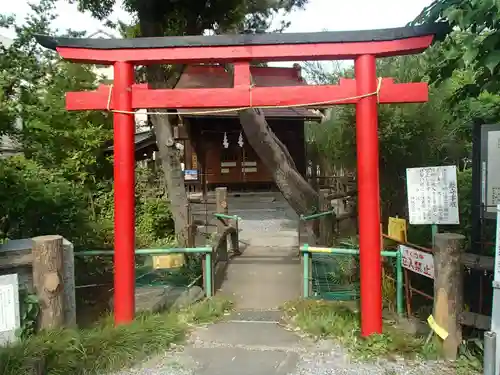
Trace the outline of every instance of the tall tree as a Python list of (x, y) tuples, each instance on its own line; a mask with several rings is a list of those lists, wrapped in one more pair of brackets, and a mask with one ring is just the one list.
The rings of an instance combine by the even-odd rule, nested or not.
[[(103, 163), (102, 145), (112, 134), (112, 123), (110, 114), (95, 112), (69, 112), (65, 110), (65, 92), (76, 90), (92, 90), (97, 87), (98, 79), (91, 66), (64, 62), (53, 52), (40, 47), (32, 36), (37, 33), (52, 33), (57, 31), (51, 28), (51, 23), (55, 18), (55, 0), (43, 0), (35, 4), (30, 4), (31, 11), (22, 25), (13, 17), (0, 14), (0, 27), (12, 28), (17, 33), (12, 45), (0, 47), (0, 118), (5, 120), (0, 122), (11, 137), (17, 138), (25, 156), (50, 169), (58, 169), (64, 177), (83, 185), (90, 185), (104, 173), (110, 177), (109, 164)], [(13, 124), (16, 118), (22, 120), (22, 129), (12, 129), (9, 125)], [(82, 35), (77, 32), (67, 32), (69, 36)]]
[[(455, 120), (447, 99), (458, 83), (448, 81), (439, 87), (431, 86), (428, 103), (381, 106), (379, 110), (380, 170), (381, 203), (383, 217), (398, 215), (404, 216), (406, 211), (406, 195), (404, 187), (406, 168), (438, 164), (444, 162), (460, 165), (463, 157), (468, 156), (470, 143), (468, 137), (462, 131), (462, 120)], [(331, 166), (337, 169), (344, 168), (353, 172), (356, 167), (356, 144), (355, 129), (352, 125), (356, 120), (353, 106), (336, 106), (332, 110), (330, 118), (320, 125), (312, 124), (307, 128), (311, 147), (315, 147), (324, 158), (323, 162), (326, 167)], [(435, 63), (428, 54), (405, 56), (377, 60), (377, 72), (382, 76), (393, 77), (399, 82), (427, 81), (426, 70)], [(335, 83), (339, 77), (352, 75), (351, 69), (339, 70), (333, 73), (323, 71), (316, 66), (307, 66), (306, 71), (318, 83)]]
[(448, 36), (442, 45), (442, 53), (441, 58), (435, 60), (436, 64), (431, 70), (431, 81), (442, 82), (451, 77), (454, 71), (466, 68), (474, 71), (473, 79), (467, 84), (458, 88), (455, 99), (462, 99), (468, 96), (477, 96), (484, 90), (497, 94), (500, 90), (500, 2), (496, 0), (435, 0), (427, 7), (423, 9), (421, 13), (411, 24), (417, 24), (440, 21), (447, 22), (450, 26)]
[[(146, 37), (177, 35), (200, 35), (209, 29), (218, 33), (231, 32), (258, 33), (269, 29), (276, 16), (304, 6), (308, 0), (215, 0), (207, 1), (124, 0), (124, 6), (127, 11), (135, 16), (138, 22), (137, 36)], [(288, 151), (270, 129), (261, 111), (249, 109), (240, 111), (240, 122), (251, 146), (255, 149), (274, 176), (276, 182), (284, 196), (298, 213), (309, 213), (317, 204), (317, 195), (296, 169)], [(151, 119), (153, 123), (170, 199), (180, 242), (184, 242), (187, 219), (187, 198), (178, 153), (173, 143), (172, 117), (164, 115), (152, 115)], [(155, 88), (173, 88), (182, 73), (183, 66), (169, 66), (153, 65), (146, 68), (147, 81)], [(110, 16), (115, 0), (68, 0), (78, 4), (80, 10), (88, 10), (97, 18), (103, 20)], [(287, 26), (287, 22), (281, 22), (277, 30), (282, 30)], [(159, 109), (154, 112), (167, 111)]]

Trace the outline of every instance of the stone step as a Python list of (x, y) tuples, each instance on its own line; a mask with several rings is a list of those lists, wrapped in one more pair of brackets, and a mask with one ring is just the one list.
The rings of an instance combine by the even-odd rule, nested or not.
[(242, 310), (232, 311), (230, 315), (226, 316), (224, 320), (228, 322), (232, 322), (236, 323), (241, 322), (254, 322), (275, 323), (279, 323), (282, 319), (283, 315), (282, 311), (277, 309), (271, 310), (263, 310), (247, 309)]
[(273, 322), (269, 323), (257, 322), (236, 322), (224, 321), (210, 326), (203, 330), (198, 330), (194, 339), (195, 345), (204, 343), (229, 345), (234, 346), (269, 347), (284, 348), (297, 345), (300, 341), (299, 337), (293, 333), (285, 330), (277, 324)]

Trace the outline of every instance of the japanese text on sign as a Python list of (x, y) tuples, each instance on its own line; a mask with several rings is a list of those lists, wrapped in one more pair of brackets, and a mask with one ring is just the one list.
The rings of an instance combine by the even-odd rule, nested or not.
[(459, 224), (458, 198), (456, 170), (456, 166), (444, 166), (440, 167), (407, 168), (407, 188), (410, 224)]
[(414, 272), (432, 279), (434, 279), (434, 261), (432, 255), (403, 245), (399, 245), (399, 250), (402, 256), (402, 266), (405, 268)]
[(0, 332), (6, 332), (16, 328), (16, 318), (15, 309), (17, 308), (15, 304), (15, 295), (14, 297), (15, 290), (12, 285), (0, 285)]

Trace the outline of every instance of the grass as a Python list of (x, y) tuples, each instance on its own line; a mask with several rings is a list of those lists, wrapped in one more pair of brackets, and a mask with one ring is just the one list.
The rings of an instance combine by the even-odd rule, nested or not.
[(301, 300), (286, 304), (284, 308), (287, 316), (292, 325), (299, 327), (303, 331), (316, 337), (334, 338), (348, 350), (356, 359), (368, 359), (380, 357), (391, 357), (397, 355), (407, 358), (415, 358), (419, 355), (426, 358), (437, 358), (437, 352), (433, 345), (424, 345), (425, 338), (415, 337), (400, 331), (390, 325), (385, 325), (383, 334), (370, 336), (369, 338), (360, 338), (360, 322), (358, 313), (353, 310), (348, 303), (323, 301)]
[(0, 375), (27, 375), (33, 373), (34, 364), (43, 363), (47, 375), (84, 375), (103, 374), (132, 366), (150, 356), (167, 350), (172, 344), (181, 343), (191, 327), (195, 324), (209, 323), (219, 319), (230, 309), (231, 305), (229, 301), (219, 298), (210, 298), (180, 311), (157, 314), (143, 314), (137, 317), (132, 324), (114, 327), (111, 316), (103, 319), (94, 328), (81, 330), (72, 330), (66, 329), (47, 332), (43, 332), (31, 338), (11, 346), (0, 349)]
[[(318, 338), (329, 338), (334, 339), (346, 349), (353, 358), (360, 360), (371, 360), (383, 358), (390, 360), (394, 360), (398, 358), (436, 360), (441, 358), (437, 339), (432, 340), (426, 345), (426, 338), (412, 335), (398, 329), (389, 323), (384, 323), (383, 334), (362, 338), (360, 334), (360, 323), (359, 314), (349, 302), (338, 302), (311, 300), (300, 300), (287, 303), (284, 307), (285, 315), (290, 325), (297, 327), (306, 333)], [(455, 368), (457, 374), (476, 374), (480, 369), (478, 360), (460, 354), (459, 359), (451, 365)]]

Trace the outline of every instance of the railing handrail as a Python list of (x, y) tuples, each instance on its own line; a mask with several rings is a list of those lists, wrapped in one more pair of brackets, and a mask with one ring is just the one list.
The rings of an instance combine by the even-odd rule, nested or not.
[[(299, 248), (301, 252), (320, 253), (326, 253), (342, 255), (359, 255), (359, 248), (334, 248), (322, 247), (310, 246), (307, 244), (305, 244)], [(387, 257), (397, 257), (399, 253), (399, 250), (394, 251), (386, 250), (382, 250), (380, 255)]]
[(227, 219), (232, 219), (238, 221), (242, 219), (239, 216), (235, 215), (231, 215), (219, 213), (213, 213), (214, 216), (218, 218)]
[[(204, 247), (184, 248), (163, 248), (141, 249), (136, 249), (135, 252), (136, 255), (143, 255), (166, 254), (193, 253), (208, 253), (212, 252), (212, 247), (208, 247)], [(114, 255), (114, 250), (86, 250), (84, 251), (79, 251), (74, 253), (74, 256), (89, 256)]]
[[(317, 253), (325, 253), (335, 255), (359, 255), (359, 249), (351, 248), (334, 248), (310, 246), (307, 243), (300, 247), (300, 251), (303, 256), (303, 295), (305, 299), (309, 297), (310, 266), (309, 264), (312, 254)], [(404, 299), (403, 294), (403, 277), (402, 254), (399, 249), (394, 251), (381, 250), (381, 256), (396, 258), (396, 307), (398, 315), (402, 315), (404, 311), (403, 303)]]
[(327, 211), (314, 214), (308, 215), (300, 215), (300, 220), (305, 221), (306, 221), (318, 218), (329, 215), (334, 215), (335, 213), (335, 211), (334, 210), (331, 210)]

